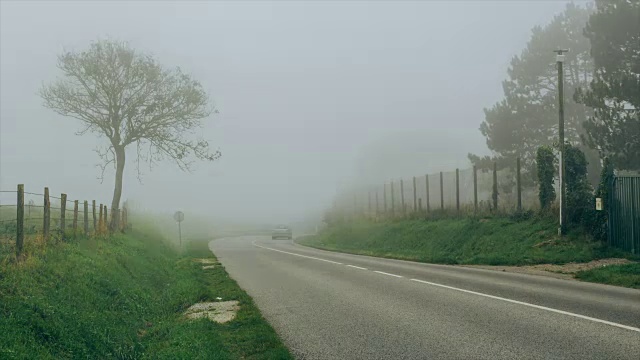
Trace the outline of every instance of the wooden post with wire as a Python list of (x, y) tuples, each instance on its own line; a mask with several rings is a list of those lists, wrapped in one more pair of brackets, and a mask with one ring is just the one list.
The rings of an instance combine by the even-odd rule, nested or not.
[(44, 191), (44, 205), (43, 216), (44, 214), (43, 223), (43, 239), (46, 243), (49, 239), (50, 229), (50, 203), (49, 188), (45, 186)]
[(429, 183), (429, 175), (427, 174), (425, 175), (426, 189), (426, 210), (428, 214), (430, 211), (430, 202)]
[(440, 194), (441, 210), (444, 210), (444, 202), (443, 185), (443, 173), (441, 170), (440, 175)]
[(460, 169), (456, 168), (456, 211), (459, 216), (460, 210), (460, 193), (459, 174), (459, 170)]
[(475, 164), (473, 167), (473, 172), (474, 192), (474, 214), (478, 215), (477, 214), (478, 208), (478, 193), (477, 174), (477, 168)]
[(88, 201), (85, 200), (84, 203), (84, 235), (87, 236), (89, 235), (89, 221), (88, 214), (89, 212)]
[(103, 232), (104, 223), (103, 222), (103, 204), (100, 204), (99, 211), (98, 225), (97, 232), (98, 234), (102, 234)]
[(413, 211), (416, 212), (418, 211), (417, 200), (417, 195), (416, 182), (416, 178), (414, 175), (413, 180)]
[(60, 213), (60, 229), (62, 238), (64, 238), (65, 234), (66, 226), (65, 219), (66, 221), (66, 210), (67, 194), (62, 193), (61, 196), (61, 203), (60, 208), (61, 206)]
[(494, 162), (493, 167), (493, 189), (492, 194), (493, 206), (494, 212), (497, 212), (498, 208), (498, 192), (497, 171), (497, 162)]
[(107, 205), (104, 205), (104, 215), (103, 224), (105, 231), (105, 233), (109, 233), (110, 225), (109, 227), (108, 216), (108, 209)]
[(17, 209), (16, 213), (17, 217), (16, 219), (17, 223), (16, 228), (16, 257), (19, 259), (22, 253), (24, 244), (24, 184), (17, 184)]
[(403, 179), (401, 179), (400, 182), (400, 190), (401, 198), (402, 214), (405, 215), (406, 215), (406, 209), (404, 193)]
[(520, 212), (522, 211), (522, 195), (521, 174), (521, 166), (520, 157), (518, 157), (517, 160), (516, 168), (517, 184), (517, 211)]
[(73, 224), (73, 228), (74, 238), (77, 234), (78, 218), (78, 200), (74, 200), (74, 209)]
[(94, 200), (92, 200), (92, 206), (93, 224), (93, 228), (95, 234), (97, 231), (97, 227), (96, 210), (96, 201)]
[(394, 183), (392, 180), (390, 184), (391, 200), (391, 208), (392, 216), (395, 216), (395, 202), (394, 187)]

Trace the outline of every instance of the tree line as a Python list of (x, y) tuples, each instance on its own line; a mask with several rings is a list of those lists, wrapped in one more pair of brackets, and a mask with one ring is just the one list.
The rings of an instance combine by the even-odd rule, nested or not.
[(490, 168), (495, 161), (499, 168), (512, 167), (519, 156), (522, 160), (524, 178), (531, 183), (538, 182), (538, 176), (549, 177), (548, 173), (538, 174), (537, 160), (539, 148), (544, 147), (542, 158), (553, 157), (558, 147), (557, 73), (554, 49), (562, 48), (569, 49), (564, 62), (565, 114), (565, 137), (572, 150), (582, 152), (589, 182), (595, 187), (606, 158), (610, 161), (609, 167), (624, 170), (640, 170), (640, 0), (596, 0), (595, 5), (582, 6), (571, 3), (546, 25), (533, 27), (530, 39), (522, 53), (513, 57), (503, 84), (504, 98), (484, 110), (485, 117), (479, 129), (493, 155), (482, 157), (469, 153), (469, 160), (479, 168)]

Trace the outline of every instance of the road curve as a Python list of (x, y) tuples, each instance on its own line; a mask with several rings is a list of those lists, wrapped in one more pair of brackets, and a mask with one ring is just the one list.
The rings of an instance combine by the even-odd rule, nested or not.
[(283, 240), (270, 240), (264, 237), (244, 237), (214, 240), (209, 246), (232, 277), (251, 295), (258, 306), (298, 359), (640, 359), (640, 291), (636, 290), (529, 275), (453, 266), (427, 264), (329, 252), (305, 247)]

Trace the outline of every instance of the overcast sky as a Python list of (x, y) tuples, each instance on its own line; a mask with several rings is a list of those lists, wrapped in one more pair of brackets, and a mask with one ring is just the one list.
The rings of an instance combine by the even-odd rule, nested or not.
[(207, 214), (215, 218), (273, 222), (292, 221), (327, 207), (338, 188), (358, 177), (371, 182), (466, 166), (466, 153), (488, 153), (479, 129), (484, 109), (500, 99), (509, 59), (523, 49), (534, 25), (547, 23), (554, 14), (563, 10), (566, 1), (355, 1), (351, 2), (181, 1), (85, 1), (0, 1), (0, 189), (9, 191), (22, 182), (28, 191), (41, 192), (46, 185), (56, 194), (66, 191), (72, 199), (94, 199), (109, 204), (113, 189), (113, 170), (101, 185), (98, 179), (97, 157), (92, 150), (101, 141), (92, 135), (74, 136), (80, 122), (46, 110), (37, 94), (39, 87), (59, 76), (55, 57), (64, 49), (85, 49), (92, 40), (108, 38), (127, 41), (135, 48), (152, 54), (167, 67), (179, 66), (203, 83), (220, 113), (207, 120), (203, 135), (224, 154), (216, 163), (199, 163), (193, 173), (182, 173), (169, 161), (145, 172), (142, 185), (137, 181), (132, 161), (127, 164), (123, 196), (162, 212), (176, 209)]

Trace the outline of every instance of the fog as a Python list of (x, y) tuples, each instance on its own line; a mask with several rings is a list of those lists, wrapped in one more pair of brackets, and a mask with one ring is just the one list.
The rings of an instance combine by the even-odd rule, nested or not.
[(565, 1), (526, 1), (474, 1), (232, 2), (115, 1), (111, 2), (2, 1), (0, 7), (0, 188), (7, 191), (24, 182), (26, 190), (40, 192), (45, 185), (54, 193), (67, 192), (72, 199), (94, 199), (108, 204), (112, 195), (114, 170), (107, 173), (103, 184), (99, 180), (98, 156), (91, 150), (105, 141), (92, 135), (74, 136), (81, 127), (78, 120), (62, 117), (43, 107), (37, 89), (60, 76), (55, 57), (64, 49), (83, 50), (95, 39), (127, 40), (135, 49), (152, 54), (166, 67), (179, 67), (203, 84), (219, 112), (207, 120), (202, 135), (224, 154), (217, 162), (197, 164), (191, 174), (166, 161), (145, 172), (140, 184), (132, 161), (125, 170), (123, 197), (146, 209), (169, 213), (176, 209), (224, 221), (293, 222), (317, 215), (330, 204), (339, 188), (354, 182), (380, 183), (398, 177), (468, 166), (466, 153), (488, 154), (478, 127), (483, 118), (483, 109), (501, 98), (503, 81), (511, 57), (522, 50), (534, 25), (543, 24), (565, 7)]

